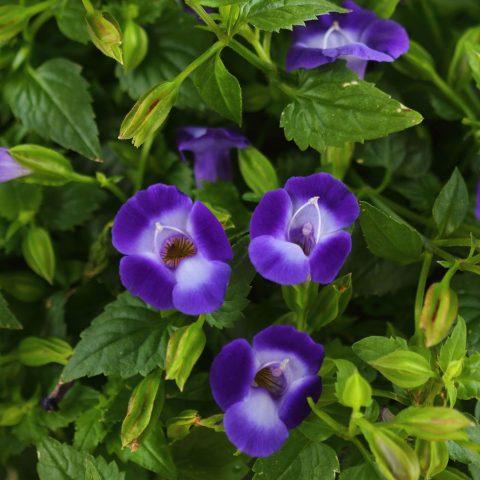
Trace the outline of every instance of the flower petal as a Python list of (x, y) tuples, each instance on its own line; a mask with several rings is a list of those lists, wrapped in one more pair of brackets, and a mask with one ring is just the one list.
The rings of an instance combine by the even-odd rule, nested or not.
[(250, 224), (250, 235), (252, 239), (264, 235), (269, 235), (281, 239), (285, 239), (288, 225), (292, 214), (292, 204), (289, 196), (284, 189), (277, 189), (266, 193), (260, 201), (253, 213)]
[(298, 245), (284, 240), (277, 239), (268, 235), (263, 235), (253, 239), (250, 243), (249, 248), (249, 253), (250, 259), (255, 268), (264, 278), (283, 285), (292, 285), (301, 283), (307, 280), (309, 273), (309, 264), (308, 259)]
[(115, 248), (120, 252), (127, 255), (136, 254), (149, 254), (155, 252), (154, 244), (155, 222), (184, 230), (192, 204), (191, 199), (182, 193), (175, 187), (162, 184), (155, 184), (145, 190), (139, 191), (122, 206), (116, 216), (112, 230), (112, 241)]
[(351, 250), (351, 237), (349, 233), (344, 231), (339, 231), (326, 236), (320, 239), (310, 256), (310, 266), (312, 281), (324, 284), (328, 284), (332, 282), (338, 274), (346, 260)]
[(338, 230), (349, 226), (356, 220), (359, 215), (360, 211), (357, 199), (348, 189), (343, 182), (326, 173), (319, 173), (304, 177), (292, 177), (286, 183), (285, 188), (292, 200), (295, 210), (303, 204), (313, 197), (318, 197), (318, 204), (321, 209), (323, 215), (322, 220), (322, 232), (326, 233)]
[(224, 150), (216, 151), (214, 149), (203, 152), (195, 152), (194, 171), (197, 187), (201, 187), (204, 182), (228, 181), (232, 179), (233, 177), (232, 165), (229, 150)]
[(279, 417), (284, 422), (288, 429), (296, 428), (309, 414), (311, 410), (306, 398), (311, 397), (316, 402), (320, 396), (322, 389), (322, 383), (320, 377), (312, 375), (298, 380), (291, 385), (288, 391), (282, 399), (279, 410)]
[[(277, 362), (282, 363), (287, 357), (289, 360), (288, 367), (293, 369), (290, 376), (289, 381), (296, 380), (305, 376), (316, 375), (319, 370), (324, 357), (324, 349), (322, 345), (316, 343), (307, 333), (298, 331), (294, 327), (285, 325), (273, 325), (258, 333), (253, 340), (253, 346), (255, 357), (260, 365), (272, 362)], [(286, 374), (290, 373), (286, 370)]]
[(213, 312), (222, 306), (225, 296), (231, 271), (230, 267), (225, 263), (220, 261), (211, 261), (199, 255), (190, 258), (184, 259), (180, 264), (176, 271), (176, 279), (177, 283), (173, 290), (173, 303), (176, 309), (188, 315), (196, 315)]
[(32, 172), (30, 170), (20, 165), (10, 154), (7, 148), (2, 147), (0, 150), (0, 184), (20, 177), (26, 176)]
[(169, 269), (153, 258), (132, 255), (122, 258), (120, 262), (120, 275), (121, 281), (127, 290), (134, 295), (139, 297), (150, 305), (160, 310), (164, 310), (173, 308), (172, 297), (172, 292), (175, 282), (174, 277)]
[(209, 209), (203, 203), (196, 201), (193, 206), (188, 221), (187, 229), (192, 236), (196, 246), (203, 256), (210, 260), (217, 260), (224, 261), (231, 260), (233, 256), (232, 250), (226, 234), (221, 224)]
[(286, 70), (289, 72), (299, 69), (312, 69), (333, 62), (337, 58), (331, 57), (333, 56), (328, 57), (323, 53), (323, 49), (306, 47), (302, 45), (293, 45), (289, 50), (286, 59)]
[(248, 396), (243, 400), (231, 406), (227, 411), (224, 417), (224, 425), (226, 434), (232, 443), (242, 452), (253, 457), (265, 457), (270, 455), (279, 450), (288, 437), (288, 429), (278, 416), (277, 407), (274, 401), (266, 390), (259, 388), (251, 388)]
[(232, 405), (240, 401), (247, 396), (255, 376), (255, 360), (252, 349), (248, 342), (243, 339), (237, 339), (224, 346), (213, 362), (210, 373), (210, 383), (212, 392), (215, 400), (222, 410), (225, 411)]

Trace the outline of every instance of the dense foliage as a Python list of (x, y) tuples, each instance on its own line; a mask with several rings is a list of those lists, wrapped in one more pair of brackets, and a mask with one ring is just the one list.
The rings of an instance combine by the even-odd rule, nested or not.
[[(0, 478), (11, 479), (313, 480), (355, 480), (480, 480), (480, 249), (480, 224), (475, 214), (480, 161), (480, 3), (476, 0), (358, 0), (358, 4), (384, 19), (392, 17), (396, 23), (374, 23), (408, 32), (409, 50), (385, 53), (381, 44), (392, 39), (382, 32), (362, 59), (374, 60), (359, 66), (353, 62), (360, 50), (341, 50), (351, 32), (332, 21), (320, 50), (310, 56), (299, 38), (292, 54), (293, 28), (324, 15), (348, 16), (353, 3), (321, 0), (119, 0), (0, 0)], [(292, 325), (326, 348), (320, 374), (324, 390), (316, 403), (306, 391), (311, 413), (298, 427), (292, 421), (278, 445), (263, 445), (267, 455), (252, 459), (224, 427), (218, 391), (224, 378), (235, 384), (238, 372), (224, 368), (209, 387), (211, 364), (224, 346), (240, 336), (249, 340), (270, 325)], [(150, 282), (155, 275), (145, 268), (132, 280), (118, 270), (132, 255), (119, 222), (112, 247), (112, 226), (119, 209), (138, 191), (159, 183), (172, 186), (209, 208), (190, 205), (184, 218), (203, 215), (201, 234), (209, 237), (211, 254), (220, 256), (201, 267), (229, 283), (226, 295), (207, 300), (174, 293), (150, 302), (167, 287)], [(341, 190), (343, 181), (361, 206), (339, 228), (344, 254), (332, 276), (310, 266), (305, 275), (317, 281), (288, 281), (291, 270), (272, 273), (252, 246), (258, 235), (249, 222), (267, 192), (282, 188), (292, 176), (308, 177), (320, 171), (334, 176), (315, 176)], [(195, 244), (177, 236), (160, 251), (169, 269), (197, 252)], [(269, 386), (273, 373), (267, 369), (254, 385), (282, 393), (282, 384)], [(191, 126), (212, 127), (199, 151)], [(177, 281), (178, 289), (205, 274), (198, 270)], [(146, 195), (133, 197), (146, 211), (157, 206)], [(321, 258), (320, 266), (336, 259), (340, 242)], [(281, 205), (271, 201), (266, 214), (275, 223)], [(311, 235), (312, 223), (303, 224), (303, 236)], [(166, 226), (155, 224), (155, 242)], [(297, 341), (313, 348), (302, 332)], [(326, 48), (335, 35), (340, 45)], [(220, 223), (234, 251), (230, 253)], [(368, 21), (383, 22), (365, 12)]]

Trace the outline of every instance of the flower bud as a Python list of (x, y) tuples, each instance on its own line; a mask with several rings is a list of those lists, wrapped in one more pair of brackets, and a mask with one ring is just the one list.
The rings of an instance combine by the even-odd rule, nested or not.
[(432, 284), (426, 294), (424, 304), (420, 318), (420, 326), (424, 332), (425, 338), (425, 346), (430, 347), (435, 346), (445, 338), (456, 319), (458, 314), (458, 298), (456, 292), (451, 289), (448, 283), (441, 282)]
[(445, 470), (449, 460), (449, 456), (447, 444), (444, 442), (436, 442), (426, 441), (418, 439), (416, 442), (415, 450), (418, 458), (422, 475), (426, 478), (432, 478)]
[(17, 351), (18, 358), (21, 363), (27, 366), (32, 367), (42, 366), (51, 363), (57, 363), (61, 365), (66, 365), (73, 351), (70, 345), (60, 338), (46, 338), (28, 337), (20, 342)]
[(29, 144), (15, 146), (9, 150), (10, 154), (13, 158), (24, 170), (30, 172), (25, 181), (49, 186), (59, 186), (64, 184), (79, 177), (74, 171), (69, 161), (61, 154), (51, 149), (42, 146)]
[(195, 410), (186, 410), (181, 412), (178, 416), (167, 419), (167, 435), (170, 439), (175, 440), (180, 440), (188, 435), (192, 426), (196, 424), (199, 420), (198, 412)]
[(0, 272), (0, 288), (16, 299), (25, 302), (36, 302), (45, 296), (48, 290), (47, 284), (37, 276), (30, 272), (16, 271)]
[(148, 36), (143, 28), (132, 20), (129, 20), (126, 24), (123, 36), (123, 61), (125, 69), (128, 71), (135, 69), (144, 59), (148, 50)]
[(132, 139), (134, 145), (138, 147), (142, 145), (148, 137), (152, 135), (157, 129), (161, 127), (167, 118), (170, 111), (175, 103), (179, 87), (176, 82), (163, 82), (153, 88), (141, 97), (127, 115), (122, 123), (120, 130), (119, 139)]
[(14, 403), (4, 403), (0, 404), (0, 425), (1, 427), (17, 425), (22, 420), (26, 413), (26, 405), (16, 402)]
[(393, 383), (403, 388), (409, 389), (416, 388), (426, 383), (434, 374), (427, 360), (422, 356), (415, 352), (404, 350), (397, 350), (368, 363), (380, 372), (381, 374)]
[(154, 371), (146, 377), (135, 387), (129, 400), (127, 414), (122, 424), (121, 431), (121, 435), (122, 447), (128, 447), (133, 451), (138, 448), (138, 439), (148, 427), (154, 411), (154, 407), (159, 405), (163, 406), (164, 398), (164, 390), (161, 376), (158, 371)]
[(468, 427), (473, 425), (471, 421), (460, 412), (456, 410), (444, 407), (410, 407), (401, 411), (395, 418), (394, 423), (400, 426), (410, 434), (418, 438), (434, 441), (447, 440), (468, 440), (468, 435), (463, 430)]
[(23, 239), (22, 248), (23, 255), (27, 263), (33, 271), (45, 279), (50, 283), (52, 283), (55, 270), (55, 256), (50, 237), (47, 231), (41, 227), (31, 226)]
[(12, 5), (4, 5), (0, 6), (0, 44), (6, 42), (14, 37), (24, 29), (30, 16), (29, 9), (23, 6), (10, 4)]
[(0, 183), (2, 183), (18, 178), (28, 175), (32, 172), (29, 169), (24, 167), (17, 161), (12, 157), (11, 153), (8, 149), (1, 147), (0, 150)]
[(386, 428), (378, 427), (371, 424), (364, 419), (360, 419), (358, 423), (361, 430), (366, 439), (373, 454), (378, 467), (387, 480), (417, 480), (420, 475), (420, 468), (417, 456), (411, 447), (400, 437)]
[(113, 58), (121, 64), (123, 64), (123, 58), (121, 45), (122, 43), (122, 33), (120, 27), (115, 19), (109, 14), (94, 9), (86, 14), (87, 30), (91, 40), (98, 49), (107, 56)]
[(321, 160), (323, 171), (330, 173), (335, 177), (342, 180), (346, 173), (350, 165), (354, 150), (354, 143), (347, 143), (340, 147), (328, 146), (321, 155)]

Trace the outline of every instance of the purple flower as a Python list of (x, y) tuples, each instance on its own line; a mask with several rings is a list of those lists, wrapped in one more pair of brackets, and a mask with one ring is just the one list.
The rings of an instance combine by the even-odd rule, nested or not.
[(307, 401), (308, 396), (318, 401), (322, 387), (321, 380), (317, 375), (324, 357), (324, 347), (314, 342), (308, 334), (300, 332), (290, 326), (271, 326), (255, 335), (252, 348), (245, 339), (237, 339), (225, 345), (213, 362), (210, 374), (211, 389), (216, 402), (225, 413), (224, 420), (225, 431), (231, 442), (243, 453), (256, 457), (262, 457), (270, 455), (279, 449), (288, 437), (288, 430), (296, 427), (311, 413)]
[(116, 215), (112, 231), (113, 244), (118, 251), (125, 255), (120, 262), (120, 275), (122, 283), (133, 295), (137, 295), (149, 304), (160, 310), (175, 308), (184, 313), (192, 315), (213, 312), (223, 304), (231, 269), (226, 262), (232, 258), (232, 250), (226, 235), (220, 223), (205, 205), (199, 201), (194, 202), (175, 187), (161, 184), (157, 184), (137, 193), (124, 204)]
[(344, 228), (349, 227), (359, 215), (359, 206), (355, 197), (342, 182), (325, 173), (319, 173), (304, 177), (291, 177), (283, 188), (266, 193), (254, 211), (250, 225), (251, 242), (249, 248), (250, 259), (257, 270), (263, 277), (283, 285), (299, 284), (309, 279), (322, 284), (327, 284), (333, 281), (343, 265), (351, 250), (351, 236)]
[(25, 168), (18, 163), (9, 153), (7, 148), (0, 147), (0, 183), (4, 183), (13, 179), (25, 176), (31, 173), (30, 169)]
[(210, 182), (214, 182), (218, 180), (232, 180), (232, 166), (230, 156), (230, 151), (234, 148), (242, 149), (249, 146), (249, 142), (245, 136), (231, 129), (221, 128), (193, 127), (180, 128), (178, 132), (177, 143), (178, 149), (183, 159), (185, 160), (184, 152), (188, 151), (193, 153), (194, 161), (194, 170), (197, 186), (200, 187), (204, 181)]
[(293, 35), (294, 40), (287, 56), (286, 69), (290, 71), (302, 68), (311, 69), (333, 62), (338, 58), (347, 60), (347, 66), (363, 79), (368, 61), (391, 62), (408, 51), (409, 45), (408, 35), (403, 27), (394, 21), (381, 19), (375, 13), (361, 8), (353, 1), (347, 0), (342, 6), (352, 11), (345, 14), (334, 13), (320, 16), (317, 20), (306, 22), (306, 27), (295, 27)]

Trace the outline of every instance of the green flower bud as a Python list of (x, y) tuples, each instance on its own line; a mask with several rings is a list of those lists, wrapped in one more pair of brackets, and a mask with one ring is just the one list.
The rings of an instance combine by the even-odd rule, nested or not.
[(18, 358), (21, 363), (27, 366), (33, 367), (42, 366), (51, 363), (57, 363), (61, 365), (66, 365), (73, 352), (72, 347), (66, 342), (59, 338), (48, 338), (26, 337), (19, 345), (17, 351)]
[(355, 412), (359, 411), (361, 407), (368, 407), (372, 402), (372, 390), (370, 385), (360, 373), (354, 364), (346, 360), (338, 359), (333, 360), (337, 368), (337, 380), (335, 387), (338, 400), (342, 405), (352, 408)]
[(381, 374), (393, 383), (403, 388), (409, 389), (416, 388), (424, 384), (435, 375), (428, 362), (423, 356), (415, 352), (404, 350), (397, 350), (393, 352), (368, 363), (380, 372)]
[(17, 402), (13, 403), (4, 403), (0, 404), (0, 426), (4, 427), (17, 425), (22, 420), (26, 413), (26, 405)]
[(451, 327), (457, 318), (458, 312), (458, 298), (456, 292), (451, 289), (448, 283), (441, 282), (432, 284), (428, 290), (425, 299), (420, 319), (420, 326), (424, 332), (425, 338), (425, 344), (428, 348), (434, 346), (441, 342), (448, 334)]
[(176, 82), (163, 82), (153, 88), (141, 97), (127, 115), (122, 123), (120, 130), (119, 139), (132, 139), (134, 145), (138, 147), (142, 145), (149, 136), (162, 126), (175, 103), (179, 87)]
[(23, 255), (27, 263), (33, 271), (42, 277), (50, 283), (52, 283), (55, 270), (55, 256), (49, 233), (41, 227), (31, 226), (23, 239), (22, 248)]
[(122, 43), (122, 33), (120, 27), (115, 19), (110, 14), (95, 10), (91, 10), (86, 16), (87, 30), (91, 40), (94, 44), (103, 54), (116, 60), (121, 64), (123, 64), (123, 58), (121, 45)]
[(170, 439), (175, 440), (179, 440), (185, 437), (189, 434), (190, 430), (193, 425), (197, 424), (200, 419), (197, 410), (186, 410), (181, 412), (178, 416), (170, 418), (167, 422), (167, 435)]
[(19, 145), (9, 149), (9, 153), (21, 166), (29, 170), (31, 173), (23, 178), (25, 182), (51, 186), (58, 186), (63, 185), (73, 180), (81, 180), (83, 177), (75, 173), (69, 161), (61, 154), (51, 149), (42, 146), (29, 144)]
[(121, 431), (122, 448), (129, 447), (133, 452), (139, 447), (139, 438), (145, 431), (149, 425), (154, 414), (155, 406), (158, 411), (163, 407), (164, 399), (164, 390), (161, 376), (158, 371), (154, 371), (142, 380), (135, 388), (130, 397), (128, 405), (127, 414), (122, 424)]
[(378, 467), (387, 480), (417, 480), (420, 475), (420, 468), (417, 456), (411, 447), (400, 437), (391, 431), (383, 427), (378, 427), (369, 423), (365, 419), (360, 419), (358, 423), (361, 430), (366, 439), (373, 454)]
[(410, 407), (401, 411), (395, 418), (394, 423), (400, 426), (410, 434), (421, 439), (434, 441), (447, 440), (468, 440), (468, 435), (463, 430), (468, 427), (473, 425), (471, 421), (461, 413), (456, 410), (444, 407)]
[(204, 349), (206, 342), (206, 337), (203, 328), (204, 318), (202, 315), (196, 322), (190, 325), (177, 329), (170, 337), (167, 348), (166, 361), (166, 380), (175, 380), (180, 390), (183, 391), (184, 386), (194, 366)]
[(335, 147), (331, 146), (327, 147), (321, 155), (321, 163), (324, 171), (330, 173), (335, 177), (342, 180), (346, 173), (350, 165), (354, 150), (354, 143), (347, 143), (340, 147)]
[(123, 36), (123, 56), (124, 66), (127, 71), (130, 71), (136, 68), (144, 59), (148, 50), (148, 37), (144, 29), (139, 25), (130, 19), (126, 24)]
[(0, 273), (0, 288), (16, 299), (25, 302), (36, 302), (44, 297), (48, 290), (47, 284), (37, 276), (29, 272), (17, 271)]
[(447, 444), (444, 442), (436, 442), (426, 441), (418, 439), (416, 442), (415, 450), (419, 460), (420, 468), (423, 476), (428, 479), (431, 478), (444, 471), (448, 464), (449, 460), (449, 456)]

